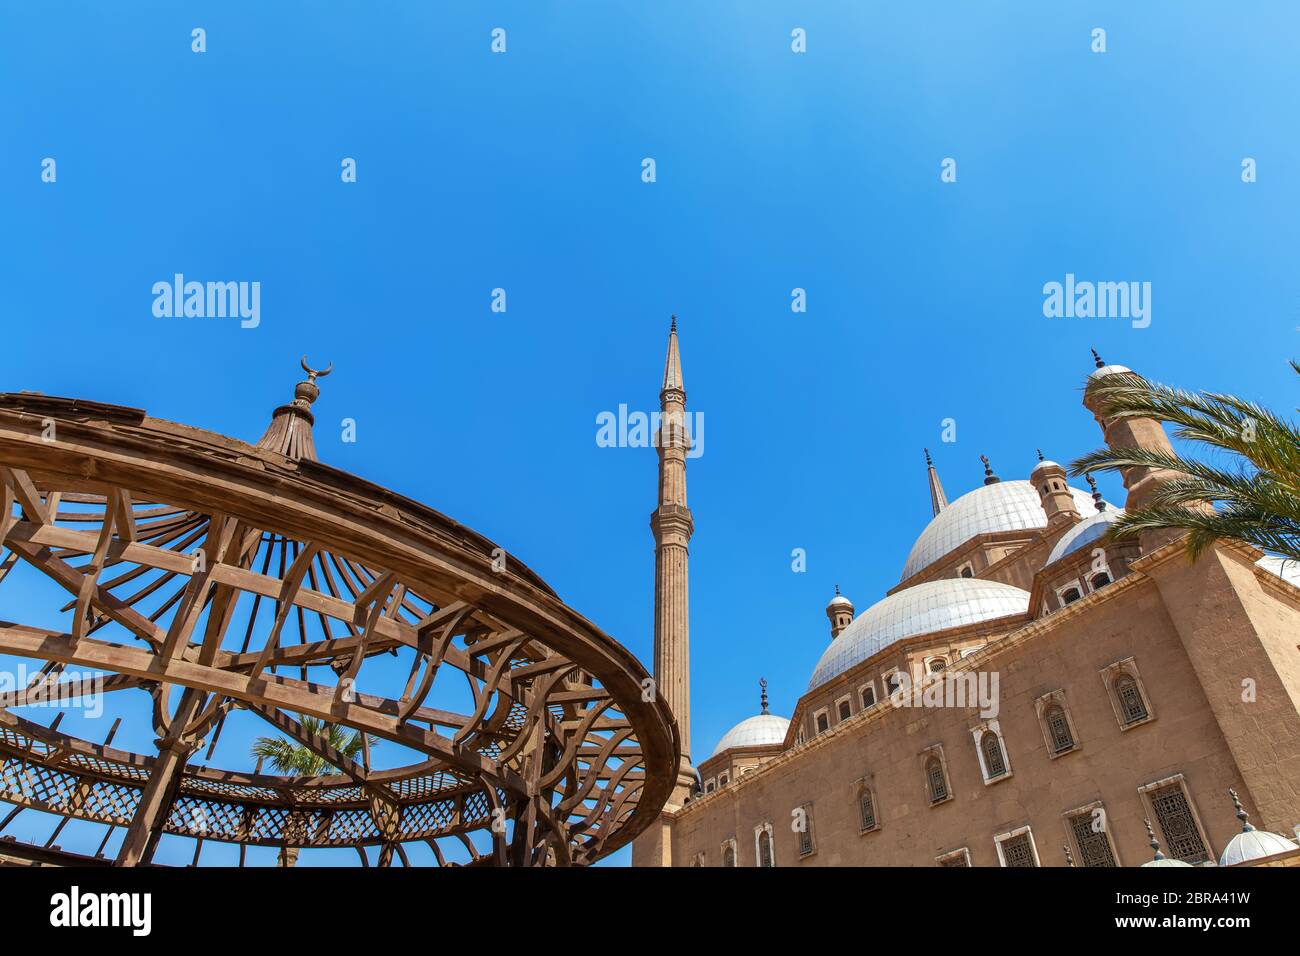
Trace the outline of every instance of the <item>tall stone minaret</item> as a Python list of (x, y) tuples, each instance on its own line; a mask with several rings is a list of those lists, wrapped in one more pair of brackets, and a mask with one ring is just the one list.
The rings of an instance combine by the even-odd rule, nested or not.
[(673, 315), (661, 392), (661, 423), (656, 438), (659, 459), (658, 504), (650, 519), (656, 550), (655, 579), (654, 672), (656, 685), (676, 718), (680, 734), (682, 751), (675, 788), (667, 806), (681, 806), (690, 795), (696, 781), (690, 758), (690, 713), (688, 583), (688, 549), (694, 526), (686, 495), (686, 455), (690, 448), (690, 437), (685, 426), (685, 394), (675, 319)]
[(690, 440), (685, 428), (685, 394), (676, 329), (676, 319), (673, 315), (661, 393), (661, 423), (656, 435), (659, 461), (658, 503), (649, 520), (655, 540), (654, 647), (654, 676), (657, 689), (676, 718), (681, 744), (681, 755), (673, 790), (658, 821), (635, 839), (633, 846), (633, 866), (673, 866), (671, 811), (685, 805), (696, 785), (690, 757), (689, 635), (688, 594), (688, 548), (694, 527), (692, 515), (686, 503), (685, 469)]

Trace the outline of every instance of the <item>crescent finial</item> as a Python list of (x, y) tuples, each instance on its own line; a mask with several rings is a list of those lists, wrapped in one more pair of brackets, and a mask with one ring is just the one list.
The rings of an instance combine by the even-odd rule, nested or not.
[(311, 368), (308, 364), (306, 355), (304, 354), (301, 359), (301, 366), (308, 375), (308, 381), (313, 381), (319, 377), (324, 377), (332, 372), (332, 361), (324, 370), (316, 370)]

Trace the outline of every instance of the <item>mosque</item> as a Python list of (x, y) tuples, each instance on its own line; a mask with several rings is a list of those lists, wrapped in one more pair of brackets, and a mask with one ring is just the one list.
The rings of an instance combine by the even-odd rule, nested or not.
[[(1124, 510), (1096, 492), (1071, 486), (1063, 466), (1040, 455), (1023, 477), (1000, 479), (986, 459), (983, 484), (950, 501), (927, 451), (931, 519), (905, 555), (898, 584), (860, 613), (838, 588), (826, 607), (830, 639), (789, 719), (769, 712), (764, 682), (758, 712), (740, 721), (694, 764), (690, 728), (688, 547), (695, 519), (686, 502), (685, 466), (690, 439), (670, 424), (685, 414), (686, 395), (675, 322), (662, 383), (658, 503), (650, 521), (656, 544), (654, 672), (679, 726), (682, 753), (673, 793), (658, 819), (633, 845), (636, 866), (1300, 866), (1300, 570), (1238, 542), (1220, 542), (1191, 564), (1177, 535), (1158, 531), (1120, 542), (1106, 542), (1104, 533)], [(1082, 404), (1096, 418), (1107, 446), (1172, 450), (1161, 424), (1149, 419), (1104, 419), (1087, 388)], [(1125, 508), (1139, 507), (1173, 474), (1134, 467), (1124, 472)], [(1128, 368), (1106, 364), (1095, 354), (1089, 385)]]

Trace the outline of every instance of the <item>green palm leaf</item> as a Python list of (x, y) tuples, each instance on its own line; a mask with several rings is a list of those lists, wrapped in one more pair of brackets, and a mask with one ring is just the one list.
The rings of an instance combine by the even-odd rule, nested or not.
[[(1264, 551), (1300, 560), (1300, 428), (1256, 403), (1223, 393), (1193, 393), (1146, 381), (1134, 372), (1112, 374), (1087, 386), (1103, 418), (1147, 418), (1171, 425), (1174, 436), (1226, 455), (1229, 465), (1221, 467), (1173, 453), (1135, 448), (1100, 449), (1071, 462), (1072, 474), (1140, 468), (1164, 469), (1177, 475), (1157, 489), (1144, 507), (1123, 514), (1113, 525), (1107, 537), (1126, 539), (1154, 529), (1186, 531), (1188, 553), (1194, 560), (1216, 541), (1227, 538), (1245, 541)], [(1290, 361), (1292, 368), (1300, 375), (1300, 362)]]

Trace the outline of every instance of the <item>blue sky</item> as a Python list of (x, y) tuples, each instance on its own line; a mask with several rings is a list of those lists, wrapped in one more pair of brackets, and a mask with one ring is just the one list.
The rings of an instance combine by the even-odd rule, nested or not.
[[(86, 3), (8, 4), (0, 15), (0, 267), (4, 296), (0, 386), (145, 407), (154, 415), (254, 440), (299, 379), (298, 356), (336, 365), (316, 406), (319, 457), (431, 505), (491, 537), (536, 569), (569, 602), (648, 662), (652, 648), (654, 451), (596, 447), (598, 412), (656, 407), (669, 314), (678, 313), (689, 406), (706, 417), (706, 453), (690, 463), (694, 755), (704, 758), (727, 727), (757, 710), (757, 678), (767, 676), (774, 711), (789, 714), (829, 636), (823, 609), (837, 581), (862, 611), (896, 582), (909, 546), (929, 518), (922, 447), (930, 446), (951, 499), (979, 484), (983, 453), (1003, 478), (1026, 477), (1038, 448), (1062, 461), (1094, 448), (1100, 433), (1078, 399), (1091, 348), (1163, 382), (1238, 392), (1285, 411), (1293, 408), (1300, 298), (1295, 286), (1300, 9), (1289, 3), (927, 3), (490, 3), (140, 2), (129, 9)], [(193, 279), (261, 282), (261, 323), (153, 317), (151, 286), (179, 272)], [(1043, 286), (1065, 277), (1152, 283), (1152, 321), (1043, 317)], [(339, 441), (343, 417), (357, 420), (357, 443)], [(340, 182), (342, 158), (357, 160), (358, 182)], [(807, 572), (791, 572), (791, 549), (807, 549)], [(793, 288), (807, 289), (807, 313), (790, 311)], [(940, 161), (957, 160), (957, 182), (940, 182)], [(192, 28), (207, 30), (207, 53), (191, 52)], [(507, 53), (490, 52), (494, 27), (507, 30)], [(957, 442), (940, 442), (942, 419), (957, 420)], [(1107, 30), (1105, 54), (1090, 51), (1092, 28)], [(791, 52), (793, 28), (807, 30), (807, 53)], [(506, 289), (507, 312), (490, 311), (492, 289)], [(43, 158), (57, 160), (57, 182), (41, 182)], [(1257, 160), (1258, 182), (1241, 182), (1245, 157)], [(15, 615), (14, 596), (0, 592), (0, 617)], [(644, 158), (656, 160), (657, 182), (641, 181)]]

